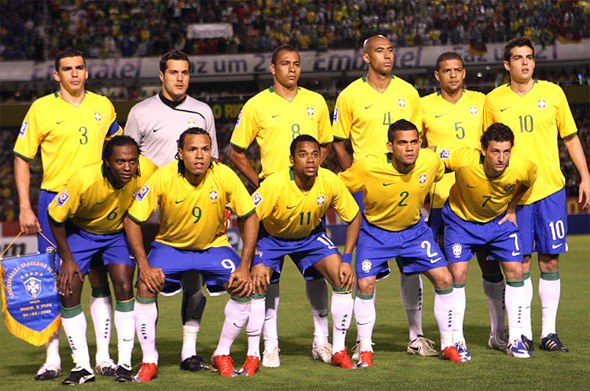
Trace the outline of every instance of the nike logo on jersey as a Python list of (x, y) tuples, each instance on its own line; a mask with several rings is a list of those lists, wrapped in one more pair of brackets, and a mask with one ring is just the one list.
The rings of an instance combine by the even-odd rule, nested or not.
[(552, 244), (552, 249), (556, 249), (562, 246), (564, 244), (562, 243), (558, 244), (559, 245)]
[(285, 207), (289, 210), (292, 209), (296, 207), (296, 205), (292, 206), (289, 206)]
[(383, 186), (389, 186), (393, 184), (394, 183), (383, 183)]
[(368, 109), (374, 105), (372, 104), (368, 106), (365, 106), (365, 109)]
[(280, 112), (279, 114), (273, 115), (272, 116), (273, 119), (276, 118), (281, 115)]
[(435, 118), (439, 118), (445, 115), (447, 113), (442, 113), (444, 114), (436, 115), (435, 114)]
[(510, 106), (505, 108), (500, 109), (501, 112), (503, 112), (508, 109), (510, 108)]
[(153, 131), (155, 133), (163, 128), (161, 127), (159, 128), (154, 128)]
[(60, 121), (56, 121), (57, 126), (58, 125), (64, 122), (65, 120), (65, 119)]
[(433, 260), (431, 258), (430, 263), (433, 264), (437, 262), (441, 259), (443, 258), (441, 257), (439, 257)]
[(182, 200), (176, 200), (175, 203), (178, 204), (179, 204), (184, 201), (184, 199)]
[(101, 202), (96, 202), (96, 205), (100, 205), (106, 202), (107, 201), (109, 200), (105, 200)]
[(474, 189), (477, 187), (473, 186), (472, 186), (468, 184), (466, 186), (469, 188)]
[(519, 252), (512, 251), (512, 256), (518, 256), (522, 254)]

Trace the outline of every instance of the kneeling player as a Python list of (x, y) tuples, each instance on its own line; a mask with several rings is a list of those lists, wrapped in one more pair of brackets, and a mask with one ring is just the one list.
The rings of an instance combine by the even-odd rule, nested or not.
[[(124, 221), (130, 244), (135, 255), (140, 274), (135, 309), (135, 320), (137, 332), (143, 354), (142, 367), (135, 377), (136, 381), (149, 381), (157, 375), (158, 355), (155, 343), (158, 312), (155, 295), (162, 290), (165, 282), (179, 283), (187, 271), (198, 271), (203, 276), (211, 293), (226, 290), (232, 295), (225, 308), (225, 321), (218, 346), (211, 359), (212, 366), (224, 376), (236, 376), (236, 372), (229, 355), (231, 346), (249, 317), (252, 288), (250, 267), (258, 229), (258, 218), (255, 212), (255, 206), (245, 188), (235, 173), (225, 165), (211, 162), (211, 138), (205, 130), (198, 128), (190, 128), (183, 132), (178, 141), (178, 160), (158, 170), (137, 195)], [(225, 232), (224, 220), (226, 200), (240, 218), (240, 230), (244, 245), (241, 258), (231, 247)], [(161, 225), (148, 257), (143, 246), (140, 223), (147, 220), (159, 205)]]
[(371, 366), (373, 362), (372, 333), (376, 318), (375, 306), (373, 298), (377, 274), (387, 267), (387, 261), (396, 256), (403, 273), (424, 273), (435, 287), (434, 311), (441, 337), (441, 358), (461, 362), (460, 357), (452, 343), (453, 286), (452, 279), (444, 257), (431, 231), (421, 217), (420, 208), (433, 183), (440, 180), (444, 173), (444, 165), (434, 152), (420, 149), (419, 133), (415, 125), (405, 120), (398, 120), (388, 128), (387, 154), (369, 155), (357, 160), (349, 169), (339, 175), (351, 192), (365, 191), (363, 201), (365, 208), (356, 254), (357, 293), (354, 308), (360, 346), (359, 366)]
[(506, 278), (505, 303), (509, 327), (509, 342), (507, 354), (524, 359), (531, 356), (521, 340), (521, 320), (525, 302), (525, 295), (523, 279), (523, 258), (519, 234), (516, 223), (516, 205), (534, 181), (536, 177), (536, 166), (531, 162), (510, 154), (515, 140), (511, 129), (500, 123), (494, 123), (481, 136), (481, 150), (462, 148), (455, 151), (439, 151), (448, 170), (455, 171), (456, 182), (450, 190), (449, 200), (443, 208), (443, 219), (445, 223), (445, 250), (449, 258), (456, 303), (453, 341), (464, 362), (471, 359), (465, 344), (463, 333), (463, 323), (466, 304), (465, 287), (469, 261), (475, 252), (484, 251), (491, 258), (499, 261)]
[[(333, 324), (332, 365), (348, 368), (355, 368), (346, 351), (345, 342), (346, 332), (350, 324), (353, 309), (352, 288), (354, 284), (354, 273), (351, 265), (352, 253), (357, 239), (361, 221), (359, 209), (352, 196), (334, 173), (320, 167), (320, 145), (313, 136), (301, 135), (294, 139), (290, 146), (290, 160), (292, 167), (277, 172), (269, 176), (253, 196), (259, 217), (262, 223), (252, 269), (255, 292), (263, 298), (274, 270), (280, 273), (283, 258), (289, 254), (303, 275), (306, 269), (313, 268), (322, 274), (333, 287), (331, 306)], [(330, 206), (334, 207), (342, 220), (348, 223), (344, 255), (342, 259), (337, 248), (327, 236), (321, 220)], [(258, 367), (260, 334), (253, 332), (249, 339), (248, 359), (252, 364), (244, 367), (242, 371), (253, 375)], [(264, 301), (260, 300), (263, 304), (256, 306), (257, 311), (251, 314), (248, 331), (261, 329), (264, 319)]]
[(87, 166), (69, 179), (61, 193), (53, 200), (48, 209), (50, 225), (55, 238), (62, 261), (58, 283), (62, 299), (62, 323), (73, 353), (73, 359), (76, 366), (62, 384), (80, 384), (96, 380), (91, 367), (86, 336), (86, 320), (80, 304), (80, 299), (85, 275), (89, 272), (92, 263), (97, 261), (106, 265), (115, 290), (116, 306), (114, 319), (118, 337), (119, 362), (115, 374), (117, 382), (131, 382), (131, 356), (135, 333), (133, 319), (133, 287), (132, 280), (135, 264), (130, 255), (123, 229), (123, 217), (145, 179), (155, 168), (148, 160), (142, 160), (143, 178), (139, 174), (139, 148), (133, 139), (126, 136), (116, 136), (107, 143), (103, 152), (103, 162)]

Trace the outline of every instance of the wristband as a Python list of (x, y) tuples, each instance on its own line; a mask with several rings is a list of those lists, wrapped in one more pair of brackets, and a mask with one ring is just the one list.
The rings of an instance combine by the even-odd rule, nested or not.
[(352, 254), (350, 253), (345, 253), (342, 255), (342, 259), (341, 261), (342, 263), (351, 264), (352, 260)]

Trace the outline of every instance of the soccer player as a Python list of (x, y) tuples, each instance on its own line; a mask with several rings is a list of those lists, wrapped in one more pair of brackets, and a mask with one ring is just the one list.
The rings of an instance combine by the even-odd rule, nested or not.
[[(500, 264), (507, 277), (505, 300), (509, 326), (509, 344), (506, 351), (509, 355), (520, 358), (527, 358), (531, 355), (521, 340), (522, 330), (521, 317), (525, 302), (522, 259), (520, 235), (516, 223), (516, 204), (534, 182), (537, 174), (536, 165), (529, 160), (510, 154), (514, 143), (514, 136), (510, 128), (500, 123), (494, 123), (481, 135), (481, 149), (466, 147), (453, 150), (440, 150), (439, 155), (443, 160), (447, 169), (455, 172), (456, 181), (450, 190), (448, 201), (443, 208), (444, 232), (444, 246), (450, 265), (454, 289), (458, 284), (464, 289), (468, 268), (468, 263), (476, 251), (482, 251)], [(463, 332), (463, 318), (454, 317), (454, 322), (462, 322), (454, 325), (454, 343), (464, 362), (471, 359), (467, 349)], [(466, 308), (465, 294), (454, 296), (458, 307)]]
[[(387, 153), (387, 130), (390, 125), (400, 119), (405, 119), (421, 127), (422, 123), (419, 96), (415, 88), (408, 83), (392, 74), (394, 59), (393, 47), (390, 41), (382, 35), (375, 35), (364, 41), (362, 58), (368, 65), (368, 74), (353, 82), (341, 92), (337, 99), (333, 117), (334, 150), (341, 169), (345, 170), (351, 166), (352, 161), (346, 149), (346, 141), (350, 140), (355, 160), (368, 154)], [(401, 273), (400, 289), (402, 301), (408, 320), (410, 341), (407, 349), (408, 353), (430, 356), (439, 354), (432, 346), (432, 342), (423, 336), (421, 311), (422, 307), (422, 281), (419, 274), (407, 275)], [(354, 195), (362, 210), (362, 194)], [(386, 277), (389, 273), (389, 268), (382, 269)]]
[(534, 346), (530, 312), (533, 290), (530, 277), (531, 253), (537, 252), (541, 274), (538, 288), (542, 306), (542, 324), (540, 348), (544, 350), (565, 352), (569, 351), (559, 339), (556, 329), (556, 318), (560, 295), (559, 255), (566, 252), (567, 219), (565, 179), (561, 171), (557, 139), (561, 137), (568, 152), (581, 177), (578, 200), (584, 210), (590, 206), (590, 176), (585, 155), (578, 135), (576, 125), (563, 90), (558, 86), (549, 82), (532, 79), (535, 67), (534, 48), (528, 37), (519, 37), (510, 41), (504, 48), (504, 68), (510, 73), (510, 83), (498, 87), (487, 95), (484, 108), (484, 126), (500, 121), (515, 131), (515, 153), (533, 156), (538, 166), (537, 180), (522, 198), (517, 209), (517, 219), (523, 245), (525, 290), (527, 295), (525, 310), (523, 314), (523, 342), (530, 352)]
[[(293, 140), (290, 147), (290, 161), (293, 166), (270, 175), (253, 195), (259, 217), (262, 223), (257, 244), (252, 270), (253, 281), (256, 294), (265, 293), (273, 271), (281, 272), (283, 260), (287, 254), (291, 257), (303, 275), (305, 270), (312, 267), (322, 274), (333, 288), (331, 307), (333, 323), (332, 365), (350, 369), (356, 367), (346, 351), (345, 342), (346, 332), (350, 324), (353, 308), (352, 289), (354, 285), (354, 272), (351, 265), (352, 255), (361, 224), (361, 219), (358, 206), (342, 182), (332, 172), (319, 167), (321, 159), (320, 144), (312, 135), (300, 135)], [(342, 259), (337, 248), (327, 236), (324, 225), (321, 220), (329, 207), (334, 207), (342, 220), (348, 223), (344, 253)], [(253, 375), (258, 367), (259, 358), (258, 354), (260, 338), (259, 334), (249, 338), (248, 358), (254, 363), (244, 370)], [(251, 326), (252, 320), (264, 320), (264, 310), (259, 314), (251, 313), (248, 331), (256, 328)]]
[(376, 318), (375, 304), (373, 299), (376, 277), (387, 265), (387, 260), (397, 257), (402, 273), (424, 273), (434, 285), (434, 311), (441, 337), (441, 358), (461, 362), (460, 356), (453, 345), (452, 336), (453, 310), (452, 279), (444, 256), (431, 231), (426, 225), (420, 213), (420, 208), (433, 183), (441, 179), (445, 171), (444, 164), (433, 151), (427, 149), (420, 151), (419, 133), (415, 125), (405, 120), (399, 120), (389, 126), (387, 147), (390, 153), (370, 155), (357, 159), (351, 167), (338, 175), (351, 192), (364, 191), (363, 200), (365, 210), (356, 252), (357, 294), (355, 300), (354, 309), (360, 343), (359, 367), (371, 366), (373, 362), (372, 333)]
[[(235, 173), (225, 165), (211, 162), (211, 139), (207, 131), (199, 128), (189, 128), (181, 134), (178, 143), (178, 160), (156, 171), (136, 196), (124, 221), (125, 228), (139, 269), (139, 277), (135, 308), (135, 324), (143, 355), (142, 365), (134, 380), (149, 381), (157, 375), (158, 355), (155, 343), (158, 312), (156, 304), (156, 294), (162, 290), (165, 282), (179, 283), (184, 273), (191, 270), (201, 273), (207, 284), (209, 291), (219, 293), (226, 289), (232, 296), (225, 308), (225, 321), (218, 346), (211, 359), (212, 366), (224, 376), (234, 376), (236, 372), (229, 356), (231, 345), (248, 319), (252, 289), (250, 269), (258, 228), (258, 219), (252, 199)], [(240, 231), (244, 245), (241, 257), (232, 249), (225, 234), (224, 220), (226, 200), (240, 218)], [(148, 257), (144, 249), (140, 223), (146, 220), (160, 206), (161, 226)]]
[[(135, 139), (140, 146), (141, 154), (159, 166), (164, 166), (174, 161), (177, 151), (177, 141), (184, 129), (198, 127), (207, 131), (211, 137), (212, 145), (211, 154), (213, 158), (219, 158), (214, 116), (210, 107), (206, 104), (187, 95), (190, 79), (191, 64), (187, 55), (180, 50), (174, 49), (161, 56), (159, 67), (159, 77), (162, 83), (162, 89), (160, 93), (137, 104), (131, 110), (123, 133)], [(203, 284), (202, 277), (194, 273), (185, 273), (182, 282), (183, 297), (181, 311), (183, 326), (183, 341), (180, 366), (181, 370), (196, 371), (209, 369), (201, 356), (197, 354), (196, 343), (202, 316), (206, 303), (206, 298), (200, 289)], [(144, 242), (147, 247), (153, 240), (159, 227), (157, 213), (143, 225)], [(170, 285), (169, 289), (177, 291), (179, 287)]]
[(126, 136), (115, 136), (105, 145), (102, 163), (95, 163), (80, 170), (72, 176), (48, 207), (49, 221), (62, 261), (58, 282), (59, 289), (62, 296), (61, 314), (63, 327), (73, 352), (75, 367), (68, 378), (61, 383), (68, 385), (94, 381), (95, 377), (91, 367), (86, 336), (86, 318), (79, 303), (85, 275), (89, 272), (91, 263), (98, 262), (107, 267), (115, 291), (116, 305), (114, 320), (117, 331), (119, 358), (115, 376), (117, 382), (132, 382), (131, 356), (135, 334), (133, 315), (133, 285), (132, 281), (135, 265), (130, 253), (123, 230), (123, 218), (135, 195), (156, 167), (148, 161), (143, 159), (141, 174), (139, 168), (139, 148), (134, 140)]
[[(293, 47), (286, 45), (277, 48), (273, 53), (269, 70), (273, 76), (273, 86), (261, 92), (246, 102), (238, 118), (231, 140), (229, 156), (233, 164), (258, 188), (264, 177), (289, 167), (289, 147), (293, 139), (300, 135), (308, 134), (319, 140), (321, 163), (325, 158), (333, 139), (327, 105), (322, 96), (297, 85), (301, 71), (299, 54)], [(332, 348), (329, 343), (328, 304), (328, 289), (322, 275), (313, 268), (306, 273), (306, 293), (311, 305), (314, 324), (314, 341), (312, 345), (312, 354), (315, 359), (320, 359), (325, 362), (331, 362)], [(262, 365), (266, 367), (280, 367), (277, 321), (279, 294), (278, 275), (266, 292), (266, 320), (264, 326), (264, 349)], [(259, 176), (253, 168), (246, 154), (246, 150), (255, 138), (260, 148), (262, 170)]]
[[(440, 91), (421, 98), (421, 106), (423, 126), (422, 136), (428, 145), (445, 150), (455, 150), (465, 146), (474, 146), (479, 144), (483, 123), (483, 109), (485, 94), (464, 89), (464, 81), (466, 74), (462, 57), (455, 52), (445, 52), (438, 57), (434, 76), (440, 84)], [(488, 262), (482, 254), (478, 253), (478, 259), (483, 272), (482, 277), (482, 285), (488, 299), (491, 327), (488, 346), (505, 352), (508, 342), (505, 327), (504, 304), (504, 294), (505, 286), (502, 274), (497, 262)], [(428, 223), (441, 246), (443, 233), (442, 209), (448, 197), (450, 188), (455, 182), (455, 173), (449, 172), (444, 175), (442, 180), (433, 186), (430, 195), (430, 211)], [(462, 333), (464, 307), (459, 306), (455, 308), (456, 326), (455, 334)], [(464, 286), (454, 281), (454, 295), (464, 297), (458, 303), (465, 303), (465, 291)], [(470, 355), (465, 346), (456, 345), (457, 349), (464, 359), (469, 359)]]
[[(66, 181), (84, 166), (100, 161), (103, 144), (106, 137), (110, 137), (120, 132), (120, 127), (116, 120), (116, 114), (112, 103), (106, 98), (85, 90), (85, 83), (88, 77), (85, 60), (81, 52), (70, 48), (59, 51), (56, 57), (54, 78), (59, 84), (59, 91), (38, 99), (32, 104), (22, 124), (14, 149), (15, 156), (14, 169), (20, 209), (19, 221), (21, 233), (32, 234), (40, 230), (55, 243), (47, 217), (47, 207)], [(109, 349), (112, 302), (106, 272), (103, 267), (99, 273), (97, 268), (88, 275), (92, 287), (91, 312), (95, 327), (97, 344), (97, 372), (101, 374), (114, 375), (116, 365), (110, 358)], [(59, 336), (57, 332), (46, 344), (46, 360), (35, 376), (35, 380), (48, 380), (61, 376), (61, 360), (59, 354)], [(38, 218), (34, 213), (30, 203), (30, 163), (36, 155), (40, 148), (43, 168), (43, 176), (38, 204)], [(43, 252), (54, 247), (40, 235), (37, 235), (38, 251)]]

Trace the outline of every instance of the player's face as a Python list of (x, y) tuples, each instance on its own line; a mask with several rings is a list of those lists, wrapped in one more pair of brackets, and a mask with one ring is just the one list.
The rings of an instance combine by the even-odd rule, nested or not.
[(412, 166), (417, 160), (421, 143), (417, 130), (399, 130), (394, 133), (395, 140), (387, 143), (387, 147), (392, 154), (392, 162), (395, 168), (404, 170)]
[(450, 94), (452, 94), (463, 88), (463, 84), (466, 74), (465, 70), (462, 65), (461, 61), (455, 59), (442, 61), (440, 64), (440, 69), (434, 72), (435, 77), (440, 83), (441, 89)]
[(381, 37), (374, 37), (369, 40), (364, 53), (363, 54), (363, 59), (368, 65), (369, 63), (370, 70), (379, 74), (387, 76), (391, 74), (394, 62), (394, 53), (392, 44), (388, 39)]
[(139, 163), (139, 152), (136, 146), (132, 145), (123, 145), (121, 146), (115, 146), (109, 160), (105, 162), (106, 168), (110, 171), (114, 187), (119, 188), (130, 182), (133, 178), (136, 175)]
[(186, 172), (195, 177), (201, 176), (209, 168), (211, 161), (211, 143), (210, 139), (207, 135), (199, 134), (188, 134), (185, 138), (184, 144), (182, 149), (178, 148), (178, 153), (179, 159), (183, 160), (185, 166)]
[(292, 165), (296, 176), (300, 178), (311, 177), (316, 177), (320, 161), (320, 152), (316, 143), (308, 141), (304, 141), (297, 144), (294, 156), (290, 156), (290, 161)]
[(270, 71), (273, 76), (276, 83), (285, 88), (290, 89), (296, 88), (301, 73), (300, 62), (300, 57), (298, 53), (284, 50), (278, 53), (276, 64), (270, 64)]
[(520, 47), (515, 47), (511, 49), (510, 61), (504, 61), (503, 63), (505, 68), (510, 74), (511, 80), (518, 83), (526, 83), (532, 79), (535, 67), (535, 60), (533, 54), (533, 50), (527, 46), (522, 46)]
[(73, 57), (65, 57), (60, 59), (59, 64), (59, 70), (54, 72), (54, 79), (60, 83), (60, 89), (68, 93), (69, 95), (76, 96), (83, 92), (85, 87), (85, 82), (88, 78), (88, 72), (84, 63), (84, 59), (80, 56)]
[(173, 101), (178, 101), (185, 98), (189, 84), (190, 78), (189, 62), (182, 60), (167, 60), (167, 67), (164, 73), (160, 72), (159, 76), (162, 83), (162, 92), (165, 97)]
[(482, 151), (484, 158), (484, 170), (489, 177), (495, 178), (502, 174), (502, 173), (508, 164), (510, 159), (512, 146), (509, 141), (498, 142), (496, 141), (491, 141), (486, 149)]

